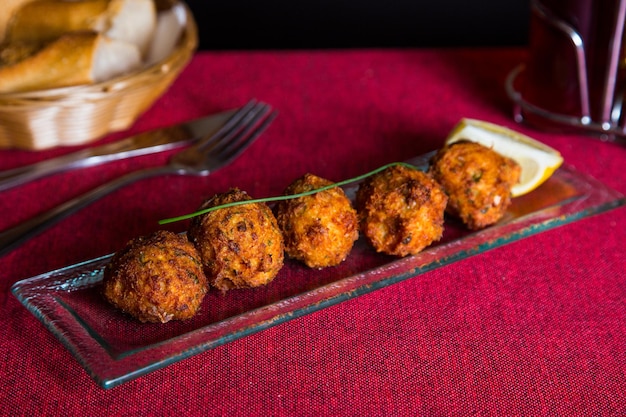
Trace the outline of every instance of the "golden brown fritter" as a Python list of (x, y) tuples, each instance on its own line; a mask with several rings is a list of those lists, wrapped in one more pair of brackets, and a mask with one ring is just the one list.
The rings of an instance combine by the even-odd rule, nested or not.
[(159, 231), (147, 236), (131, 240), (124, 249), (116, 253), (104, 270), (103, 287), (104, 297), (113, 305), (143, 322), (167, 322), (171, 320), (187, 320), (196, 314), (208, 289), (208, 285), (198, 253), (193, 245), (183, 236), (166, 231)]
[(449, 198), (447, 210), (450, 214), (459, 218), (470, 229), (477, 230), (493, 224), (502, 218), (511, 202), (511, 187), (519, 181), (521, 170), (520, 166), (514, 161), (497, 153), (491, 149), (477, 143), (466, 141), (460, 141), (444, 147), (434, 156), (431, 162), (430, 172), (433, 176), (444, 188)]
[(361, 184), (357, 192), (356, 205), (360, 220), (360, 229), (369, 243), (379, 252), (400, 256), (415, 254), (441, 238), (443, 231), (444, 214), (447, 198), (441, 186), (425, 173), (403, 165), (396, 165), (370, 177)]
[[(251, 203), (232, 207), (221, 208), (192, 219), (188, 232), (188, 238), (196, 247), (200, 253), (206, 274), (211, 285), (223, 291), (236, 288), (256, 287), (264, 285), (272, 281), (281, 269), (284, 258), (284, 248), (283, 239), (275, 218), (269, 207), (263, 203)], [(225, 193), (218, 194), (202, 203), (201, 209), (218, 206), (227, 203), (252, 199), (246, 192), (234, 188)]]
[[(276, 215), (279, 227), (283, 233), (287, 255), (302, 262), (310, 268), (321, 268), (338, 265), (349, 255), (354, 243), (358, 238), (358, 221), (356, 212), (351, 203), (341, 188), (337, 187), (310, 195), (282, 201), (276, 205)], [(316, 189), (333, 184), (330, 181), (311, 174), (306, 174), (287, 187), (284, 194), (291, 195)]]

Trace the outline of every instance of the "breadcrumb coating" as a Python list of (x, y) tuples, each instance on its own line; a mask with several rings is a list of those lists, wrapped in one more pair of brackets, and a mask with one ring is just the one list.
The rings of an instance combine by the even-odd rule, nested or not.
[[(359, 235), (357, 213), (341, 188), (336, 187), (313, 194), (282, 201), (276, 205), (276, 215), (279, 227), (283, 233), (285, 244), (285, 249), (288, 256), (299, 261), (312, 268), (323, 268), (338, 265), (346, 259)], [(332, 184), (329, 180), (307, 173), (288, 186), (283, 194), (290, 195), (313, 190)]]
[(147, 236), (133, 239), (120, 251), (115, 254), (109, 264), (105, 267), (103, 282), (103, 296), (114, 306), (143, 322), (158, 322), (165, 323), (171, 320), (184, 320), (193, 317), (199, 310), (204, 297), (208, 289), (208, 285), (198, 253), (193, 245), (183, 236), (167, 231), (159, 231)]
[(468, 141), (460, 141), (444, 147), (433, 157), (429, 171), (432, 175), (443, 187), (449, 198), (447, 212), (461, 220), (469, 229), (477, 230), (493, 224), (500, 220), (504, 215), (511, 202), (511, 187), (519, 181), (521, 170), (520, 166), (514, 161), (497, 153), (491, 149), (480, 144)]
[[(282, 235), (271, 209), (264, 203), (252, 203), (237, 206), (221, 208), (192, 219), (188, 231), (188, 238), (196, 247), (200, 254), (206, 275), (211, 285), (223, 291), (239, 288), (256, 287), (268, 284), (274, 279), (282, 267), (284, 259), (284, 247)], [(227, 203), (252, 199), (247, 193), (236, 188), (232, 188), (226, 193), (218, 194), (202, 203), (201, 209), (222, 205)]]
[(365, 180), (359, 187), (356, 198), (356, 205), (359, 215), (361, 232), (376, 251), (401, 257), (418, 253), (434, 242), (440, 239), (443, 233), (444, 215), (447, 198), (441, 186), (424, 172), (402, 165), (394, 165)]

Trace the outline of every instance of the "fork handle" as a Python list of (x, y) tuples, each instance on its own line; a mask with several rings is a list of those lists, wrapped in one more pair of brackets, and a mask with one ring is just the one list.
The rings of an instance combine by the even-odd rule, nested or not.
[(0, 256), (3, 256), (24, 242), (42, 232), (53, 225), (99, 199), (116, 190), (139, 180), (160, 175), (171, 174), (175, 174), (177, 171), (168, 166), (161, 166), (132, 172), (102, 185), (84, 194), (74, 198), (13, 227), (0, 232)]

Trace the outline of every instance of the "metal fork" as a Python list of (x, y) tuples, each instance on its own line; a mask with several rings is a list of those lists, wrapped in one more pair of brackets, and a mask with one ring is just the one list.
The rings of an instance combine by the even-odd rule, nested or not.
[(237, 157), (266, 129), (276, 116), (276, 112), (267, 103), (260, 103), (253, 100), (248, 103), (233, 115), (217, 133), (201, 139), (192, 146), (173, 155), (166, 165), (135, 171), (105, 184), (22, 223), (0, 233), (0, 256), (4, 255), (22, 243), (63, 219), (112, 192), (120, 188), (140, 180), (161, 175), (184, 175), (205, 176), (227, 165)]

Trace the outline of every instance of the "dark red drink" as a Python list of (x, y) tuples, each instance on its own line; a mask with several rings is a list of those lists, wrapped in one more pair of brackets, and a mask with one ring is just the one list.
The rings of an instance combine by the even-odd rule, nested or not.
[(620, 53), (626, 15), (626, 0), (532, 0), (529, 46), (529, 58), (518, 82), (519, 92), (517, 96), (523, 118), (533, 122), (543, 122), (554, 125), (566, 125), (604, 132), (620, 129), (621, 103), (623, 95), (620, 68)]

